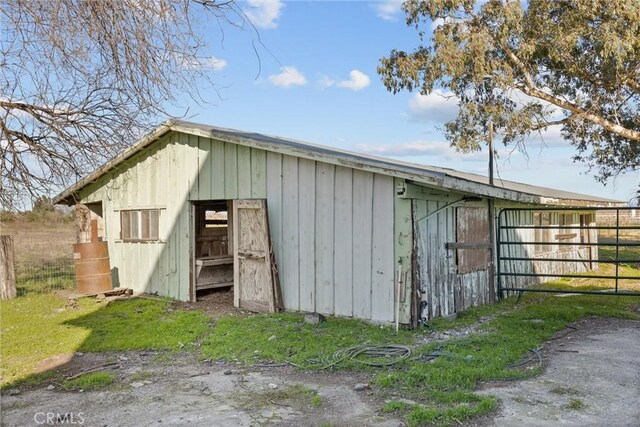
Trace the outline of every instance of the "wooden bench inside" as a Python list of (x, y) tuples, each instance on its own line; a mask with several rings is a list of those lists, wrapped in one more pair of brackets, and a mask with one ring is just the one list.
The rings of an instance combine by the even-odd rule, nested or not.
[(229, 255), (220, 255), (218, 256), (203, 257), (196, 259), (196, 290), (216, 288), (220, 287), (233, 286), (233, 256)]

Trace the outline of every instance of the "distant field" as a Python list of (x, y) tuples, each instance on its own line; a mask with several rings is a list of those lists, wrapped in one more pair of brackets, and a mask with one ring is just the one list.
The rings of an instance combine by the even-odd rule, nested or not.
[(30, 293), (46, 293), (56, 290), (73, 288), (75, 285), (72, 246), (76, 241), (75, 232), (75, 227), (73, 223), (45, 223), (16, 221), (0, 225), (1, 233), (11, 235), (14, 241), (16, 280), (16, 285), (18, 297)]

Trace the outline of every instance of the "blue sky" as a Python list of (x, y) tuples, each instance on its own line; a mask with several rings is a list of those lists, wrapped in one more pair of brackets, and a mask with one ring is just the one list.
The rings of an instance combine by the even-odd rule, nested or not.
[[(220, 28), (212, 27), (205, 37), (210, 50), (215, 88), (203, 87), (201, 95), (207, 102), (201, 105), (185, 100), (181, 107), (189, 107), (186, 119), (213, 125), (269, 134), (421, 163), (448, 167), (469, 172), (487, 174), (487, 152), (463, 155), (452, 150), (440, 131), (444, 122), (456, 116), (456, 102), (437, 93), (425, 97), (406, 92), (394, 95), (385, 90), (376, 72), (379, 59), (395, 48), (409, 50), (419, 45), (415, 30), (406, 26), (397, 0), (373, 2), (249, 0), (239, 4), (255, 24), (257, 31), (225, 26), (223, 38)], [(527, 154), (501, 149), (496, 170), (501, 178), (622, 200), (630, 200), (638, 186), (640, 172), (621, 176), (604, 186), (595, 181), (584, 165), (572, 163), (573, 148), (561, 140), (558, 129), (551, 129), (543, 137), (530, 140)]]

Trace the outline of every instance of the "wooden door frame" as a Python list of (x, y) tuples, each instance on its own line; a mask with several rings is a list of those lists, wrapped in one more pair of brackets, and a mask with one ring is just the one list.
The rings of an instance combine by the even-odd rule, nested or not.
[(191, 201), (189, 210), (190, 224), (189, 249), (189, 288), (190, 302), (197, 302), (196, 293), (196, 241), (197, 225), (195, 219), (198, 201)]

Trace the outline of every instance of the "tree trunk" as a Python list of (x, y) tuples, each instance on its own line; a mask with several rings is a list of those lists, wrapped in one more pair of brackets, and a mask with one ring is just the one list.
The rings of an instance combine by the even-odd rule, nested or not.
[(11, 299), (16, 297), (16, 285), (14, 263), (14, 249), (12, 236), (2, 235), (0, 238), (0, 300), (6, 300)]

